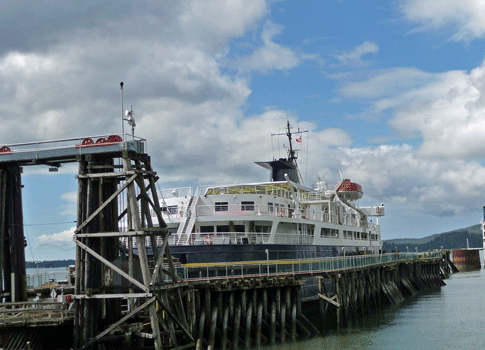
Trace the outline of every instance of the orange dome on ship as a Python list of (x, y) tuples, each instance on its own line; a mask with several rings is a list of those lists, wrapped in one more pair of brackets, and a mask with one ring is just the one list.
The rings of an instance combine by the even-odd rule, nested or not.
[(337, 190), (337, 194), (347, 200), (356, 200), (362, 198), (363, 195), (362, 186), (356, 183), (352, 182), (348, 179), (344, 179), (341, 184), (338, 188)]

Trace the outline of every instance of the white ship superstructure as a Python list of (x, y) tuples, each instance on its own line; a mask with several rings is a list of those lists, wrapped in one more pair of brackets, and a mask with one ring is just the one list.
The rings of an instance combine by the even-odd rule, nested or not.
[(272, 171), (273, 181), (232, 185), (199, 187), (195, 191), (191, 188), (176, 188), (160, 192), (160, 205), (165, 223), (171, 233), (170, 244), (172, 254), (182, 262), (231, 261), (267, 259), (302, 258), (354, 254), (377, 253), (381, 250), (382, 242), (378, 221), (380, 216), (384, 216), (384, 206), (358, 207), (356, 203), (363, 195), (361, 186), (345, 178), (332, 186), (321, 181), (316, 183), (315, 188), (309, 188), (300, 184), (297, 170), (295, 152), (291, 147), (291, 131), (288, 123), (288, 136), (290, 143), (289, 157), (267, 162), (256, 163)]

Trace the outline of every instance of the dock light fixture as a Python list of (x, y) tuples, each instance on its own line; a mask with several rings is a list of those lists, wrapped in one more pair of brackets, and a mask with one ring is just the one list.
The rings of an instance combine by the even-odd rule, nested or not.
[(265, 251), (267, 259), (267, 275), (269, 275), (269, 249), (265, 249)]
[(133, 110), (131, 105), (131, 110), (126, 110), (125, 112), (125, 116), (123, 119), (123, 120), (128, 122), (132, 129), (132, 136), (134, 140), (134, 130), (136, 126), (135, 120), (133, 116)]

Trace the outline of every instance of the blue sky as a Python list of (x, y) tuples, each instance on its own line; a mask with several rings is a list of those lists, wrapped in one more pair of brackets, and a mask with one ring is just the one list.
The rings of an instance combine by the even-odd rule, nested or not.
[[(477, 224), (481, 217), (485, 179), (485, 138), (480, 136), (485, 128), (485, 9), (480, 0), (322, 1), (209, 0), (157, 1), (129, 1), (87, 0), (81, 3), (22, 0), (3, 4), (0, 16), (0, 143), (8, 144), (104, 134), (120, 133), (120, 81), (125, 82), (124, 106), (133, 105), (137, 124), (136, 135), (148, 139), (148, 150), (161, 179), (160, 187), (262, 181), (269, 176), (252, 162), (272, 159), (273, 153), (270, 134), (283, 131), (287, 117), (293, 126), (310, 131), (304, 138), (300, 159), (307, 186), (321, 175), (329, 184), (339, 180), (339, 172), (362, 185), (365, 193), (360, 205), (386, 204), (386, 216), (380, 220), (384, 239), (420, 237)], [(24, 213), (29, 246), (26, 252), (27, 260), (37, 260), (74, 257), (72, 238), (76, 195), (76, 166), (67, 166), (54, 175), (45, 167), (27, 168), (24, 173)]]

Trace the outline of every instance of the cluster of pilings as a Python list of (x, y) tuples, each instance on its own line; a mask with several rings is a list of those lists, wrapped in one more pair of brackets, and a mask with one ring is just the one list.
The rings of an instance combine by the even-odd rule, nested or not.
[(413, 296), (422, 290), (434, 287), (440, 287), (444, 284), (441, 269), (441, 263), (439, 259), (430, 259), (426, 261), (419, 261), (397, 262), (385, 265), (381, 265), (362, 268), (342, 270), (337, 272), (325, 273), (319, 276), (320, 314), (326, 325), (330, 327), (343, 328), (379, 311), (384, 306), (401, 303), (407, 296)]
[(0, 168), (0, 301), (12, 302), (26, 300), (27, 296), (27, 292), (25, 266), (25, 249), (26, 243), (23, 228), (22, 199), (21, 193), (22, 189), (21, 178), (21, 166), (10, 164), (4, 165), (3, 163)]
[(301, 308), (301, 280), (292, 276), (277, 277), (273, 276), (258, 276), (260, 277), (242, 278), (213, 281), (202, 288), (194, 289), (189, 294), (187, 306), (190, 329), (201, 347), (210, 347), (214, 349), (228, 349), (247, 348), (295, 340), (304, 336), (314, 335), (320, 333), (303, 314)]
[[(298, 275), (264, 276), (211, 280), (199, 285), (193, 285), (182, 293), (185, 295), (184, 302), (190, 331), (194, 339), (198, 339), (199, 348), (226, 349), (247, 348), (286, 342), (313, 336), (331, 329), (339, 329), (352, 325), (392, 304), (397, 304), (423, 290), (444, 285), (440, 258), (392, 262), (370, 266), (318, 272), (312, 275)], [(311, 285), (316, 280), (318, 285), (318, 293), (303, 296), (303, 291), (311, 289)]]

